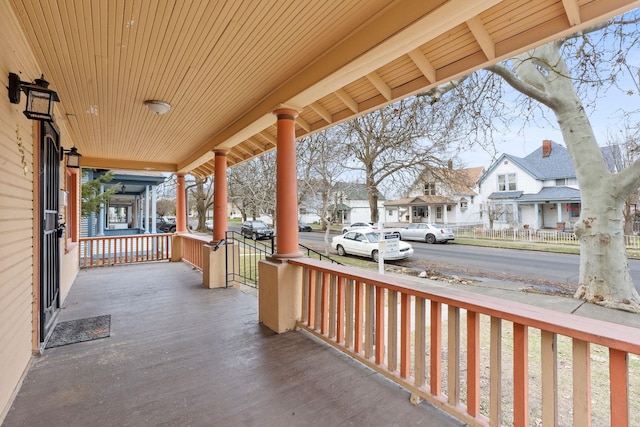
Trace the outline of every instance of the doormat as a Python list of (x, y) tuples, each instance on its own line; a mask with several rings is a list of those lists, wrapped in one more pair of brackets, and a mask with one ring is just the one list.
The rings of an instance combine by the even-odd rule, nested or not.
[(110, 328), (111, 314), (93, 317), (61, 322), (57, 324), (45, 348), (50, 348), (108, 337), (110, 336)]

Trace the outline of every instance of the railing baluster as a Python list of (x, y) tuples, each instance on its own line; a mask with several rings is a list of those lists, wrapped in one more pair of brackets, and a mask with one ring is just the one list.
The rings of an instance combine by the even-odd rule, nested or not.
[(425, 298), (415, 297), (415, 358), (414, 381), (415, 386), (419, 388), (425, 384), (426, 372), (426, 303)]
[(467, 413), (474, 418), (479, 415), (480, 403), (480, 317), (479, 313), (471, 311), (467, 311)]
[(430, 391), (433, 396), (440, 396), (442, 389), (442, 307), (441, 303), (431, 300), (430, 317)]
[(307, 325), (311, 328), (313, 328), (315, 323), (316, 299), (316, 280), (317, 274), (315, 270), (309, 270), (309, 302), (308, 306), (309, 308), (307, 321)]
[(398, 346), (398, 292), (394, 290), (388, 290), (388, 329), (387, 336), (388, 334), (387, 344), (388, 348), (387, 355), (387, 361), (389, 372), (396, 372), (398, 365), (398, 355), (397, 357)]
[(448, 379), (447, 383), (448, 395), (448, 403), (452, 406), (457, 406), (460, 401), (460, 308), (449, 305), (448, 310)]
[(329, 293), (329, 329), (328, 334), (329, 338), (335, 338), (336, 336), (337, 305), (337, 276), (331, 274), (330, 278)]
[(528, 385), (529, 381), (528, 370), (528, 328), (524, 325), (513, 323), (514, 358), (513, 362), (514, 376), (513, 404), (514, 418), (514, 427), (525, 427), (529, 425), (529, 406)]
[(401, 293), (400, 326), (400, 374), (401, 378), (408, 378), (410, 371), (410, 358), (411, 360), (410, 347), (411, 343), (410, 338), (411, 333), (410, 326), (411, 309), (410, 304), (410, 296), (405, 293)]
[(336, 338), (337, 343), (341, 343), (344, 342), (345, 334), (345, 278), (342, 276), (337, 276), (337, 317), (336, 321), (337, 325)]
[(356, 280), (355, 285), (355, 314), (354, 337), (354, 352), (357, 354), (362, 351), (363, 337), (363, 289), (364, 287), (362, 282)]
[(303, 270), (302, 299), (302, 310), (301, 315), (302, 321), (308, 325), (309, 316), (310, 298), (310, 291), (309, 293), (311, 279), (310, 278), (313, 273), (311, 268), (304, 268)]
[(375, 293), (374, 286), (368, 283), (366, 286), (365, 315), (365, 327), (364, 346), (365, 358), (369, 359), (373, 356), (374, 340), (374, 329)]
[(558, 425), (558, 415), (557, 410), (558, 406), (557, 365), (557, 335), (551, 332), (542, 330), (541, 333), (541, 366), (542, 376), (541, 380), (542, 384), (542, 421), (543, 425)]
[(346, 318), (345, 326), (345, 348), (354, 348), (354, 331), (355, 327), (354, 322), (354, 292), (355, 294), (354, 283), (355, 283), (353, 279), (347, 279), (345, 285), (345, 320)]
[(502, 320), (495, 317), (491, 317), (490, 326), (490, 410), (489, 417), (491, 426), (497, 426), (501, 425), (502, 409)]
[(619, 350), (609, 349), (610, 397), (611, 427), (627, 427), (629, 424), (629, 390), (628, 371), (629, 367), (628, 360), (628, 353)]
[(590, 346), (588, 342), (573, 338), (572, 342), (573, 370), (573, 408), (574, 426), (582, 426), (587, 427), (591, 426), (591, 395), (590, 360)]
[(323, 310), (324, 296), (324, 290), (325, 286), (324, 278), (325, 274), (321, 271), (316, 271), (316, 282), (315, 292), (316, 290), (314, 313), (315, 313), (314, 324), (315, 329), (322, 331), (323, 322), (324, 316)]
[(375, 294), (376, 306), (375, 313), (376, 317), (375, 324), (375, 363), (380, 366), (384, 361), (384, 352), (385, 348), (384, 344), (385, 322), (384, 323), (385, 314), (384, 310), (385, 296), (385, 290), (381, 287), (375, 287)]
[(329, 310), (329, 296), (330, 278), (331, 280), (330, 274), (327, 272), (323, 274), (322, 280), (322, 284), (320, 296), (321, 297), (320, 312), (321, 317), (320, 322), (320, 330), (322, 334), (327, 334), (328, 330), (328, 322), (329, 318), (328, 314)]

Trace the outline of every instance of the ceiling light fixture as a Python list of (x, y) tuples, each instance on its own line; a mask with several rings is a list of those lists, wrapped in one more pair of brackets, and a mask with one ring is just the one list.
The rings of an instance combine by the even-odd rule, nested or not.
[(158, 115), (161, 115), (166, 113), (170, 110), (171, 106), (169, 103), (163, 101), (157, 100), (145, 100), (144, 103), (147, 107), (149, 110)]

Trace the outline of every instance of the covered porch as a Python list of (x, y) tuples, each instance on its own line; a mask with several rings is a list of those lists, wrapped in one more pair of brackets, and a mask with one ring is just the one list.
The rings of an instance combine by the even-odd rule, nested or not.
[(68, 426), (183, 425), (261, 425), (265, 426), (338, 425), (397, 425), (458, 426), (463, 424), (426, 402), (416, 405), (410, 404), (409, 393), (356, 361), (300, 331), (277, 334), (258, 322), (257, 299), (234, 288), (211, 290), (203, 288), (201, 274), (183, 262), (161, 262), (81, 270), (63, 306), (61, 321), (107, 314), (111, 314), (111, 337), (49, 349), (43, 356), (36, 358), (2, 426), (64, 425)]

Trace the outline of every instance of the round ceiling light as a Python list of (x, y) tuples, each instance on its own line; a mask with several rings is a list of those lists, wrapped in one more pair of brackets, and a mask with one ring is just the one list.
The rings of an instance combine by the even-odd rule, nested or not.
[(169, 103), (163, 101), (157, 100), (147, 100), (143, 102), (147, 107), (149, 110), (158, 115), (161, 115), (166, 113), (170, 110), (171, 106)]

